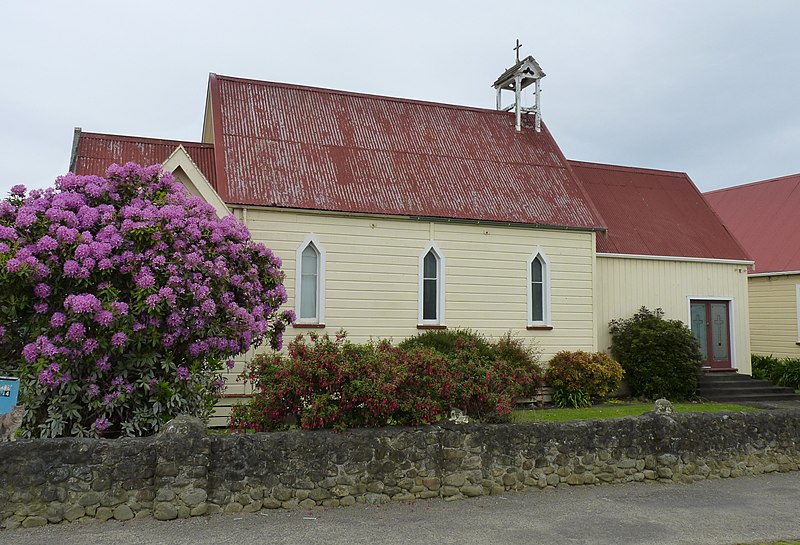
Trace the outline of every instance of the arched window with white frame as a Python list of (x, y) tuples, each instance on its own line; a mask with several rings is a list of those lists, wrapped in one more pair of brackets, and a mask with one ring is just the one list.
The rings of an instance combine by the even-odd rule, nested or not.
[(312, 233), (296, 250), (296, 275), (295, 302), (296, 324), (324, 324), (325, 292), (325, 267), (326, 255), (325, 250)]
[(537, 247), (527, 261), (528, 309), (528, 327), (551, 327), (550, 270), (550, 262), (546, 255), (541, 248)]
[(419, 311), (418, 324), (443, 326), (445, 322), (444, 315), (445, 273), (444, 254), (432, 240), (419, 256)]

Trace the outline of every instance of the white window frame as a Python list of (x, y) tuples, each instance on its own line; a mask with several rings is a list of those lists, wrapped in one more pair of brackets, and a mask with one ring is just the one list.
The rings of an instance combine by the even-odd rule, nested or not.
[[(418, 325), (434, 325), (441, 326), (445, 325), (445, 258), (444, 254), (435, 242), (431, 240), (425, 247), (419, 256), (418, 295)], [(437, 258), (437, 319), (433, 320), (427, 320), (423, 319), (424, 287), (424, 259), (431, 250)]]
[[(324, 324), (325, 310), (325, 301), (326, 251), (314, 234), (312, 232), (296, 250), (295, 285), (295, 307), (296, 319), (295, 323), (302, 324)], [(302, 274), (302, 252), (311, 244), (317, 252), (318, 256), (317, 265), (317, 299), (316, 303), (317, 315), (312, 318), (300, 318)]]
[[(552, 327), (551, 300), (551, 267), (550, 260), (540, 246), (537, 246), (526, 262), (527, 278), (527, 321), (529, 327)], [(533, 303), (532, 298), (533, 294), (531, 269), (533, 261), (540, 257), (543, 267), (543, 318), (541, 321), (537, 320), (533, 320)]]

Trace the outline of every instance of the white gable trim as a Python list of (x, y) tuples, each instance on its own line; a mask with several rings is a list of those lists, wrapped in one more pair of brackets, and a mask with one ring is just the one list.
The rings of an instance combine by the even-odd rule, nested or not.
[[(527, 276), (527, 305), (528, 309), (527, 318), (528, 326), (534, 327), (539, 326), (552, 326), (551, 311), (551, 267), (550, 260), (540, 246), (537, 246), (526, 262)], [(533, 321), (533, 303), (532, 298), (533, 294), (532, 285), (532, 273), (531, 269), (533, 261), (539, 257), (543, 263), (543, 319), (540, 321)]]
[(800, 271), (797, 270), (793, 271), (768, 272), (760, 273), (753, 273), (748, 275), (748, 277), (760, 277), (781, 276), (800, 275)]
[[(432, 239), (425, 247), (419, 256), (418, 291), (418, 325), (436, 325), (441, 326), (445, 325), (445, 255)], [(424, 267), (424, 258), (432, 249), (437, 259), (437, 318), (434, 320), (427, 320), (423, 319)]]
[(173, 172), (179, 167), (185, 172), (194, 187), (203, 199), (214, 207), (219, 218), (232, 214), (220, 196), (214, 189), (183, 146), (179, 145), (162, 164), (163, 169), (169, 172)]
[[(325, 295), (326, 273), (326, 251), (314, 234), (310, 233), (296, 250), (295, 275), (295, 312), (297, 317), (295, 323), (302, 324), (325, 324)], [(317, 315), (312, 318), (300, 318), (301, 299), (302, 271), (302, 253), (309, 245), (313, 245), (318, 254), (317, 277), (317, 299), (316, 303)]]

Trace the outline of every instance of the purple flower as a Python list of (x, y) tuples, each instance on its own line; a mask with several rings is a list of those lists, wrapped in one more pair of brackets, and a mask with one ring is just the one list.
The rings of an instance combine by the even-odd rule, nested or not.
[(67, 332), (66, 337), (69, 341), (76, 342), (82, 340), (85, 335), (86, 329), (82, 323), (78, 322), (75, 322), (70, 325)]
[(127, 341), (127, 335), (123, 332), (118, 332), (113, 334), (111, 338), (111, 344), (116, 347), (120, 347), (124, 346)]
[(158, 304), (161, 300), (161, 299), (157, 294), (153, 294), (148, 296), (145, 302), (150, 309), (154, 309)]
[(155, 279), (148, 269), (143, 271), (134, 275), (134, 281), (137, 287), (144, 289), (152, 288), (155, 284)]
[(226, 362), (226, 366), (229, 370), (234, 368), (235, 364), (234, 360), (227, 360)]
[(24, 196), (24, 195), (26, 191), (26, 187), (22, 184), (18, 184), (11, 187), (11, 194), (17, 196)]
[(114, 401), (121, 394), (117, 391), (113, 391), (105, 395), (103, 399), (103, 405), (107, 406), (111, 406), (112, 405)]
[(51, 317), (50, 323), (52, 328), (58, 328), (64, 325), (66, 321), (66, 315), (60, 312), (55, 312)]
[(23, 356), (28, 363), (31, 363), (37, 360), (38, 354), (38, 348), (35, 343), (28, 343), (23, 347), (22, 352)]
[(191, 374), (189, 370), (189, 369), (184, 366), (179, 366), (176, 371), (176, 375), (179, 380), (184, 381), (188, 380)]
[(120, 301), (116, 301), (111, 304), (111, 309), (119, 315), (123, 316), (127, 315), (128, 311), (128, 304)]
[(98, 432), (102, 432), (110, 427), (110, 423), (107, 419), (103, 417), (98, 417), (95, 421), (93, 425), (94, 429)]
[(33, 305), (34, 311), (38, 314), (42, 314), (46, 313), (49, 307), (47, 303), (39, 302), (40, 303), (36, 303)]
[(34, 293), (37, 297), (42, 298), (46, 298), (51, 294), (51, 290), (50, 286), (44, 283), (38, 283), (34, 289)]
[(95, 397), (100, 394), (99, 393), (99, 388), (97, 384), (95, 383), (90, 383), (89, 387), (87, 388), (87, 392), (90, 396)]
[(105, 355), (98, 359), (95, 366), (99, 371), (105, 372), (109, 370), (111, 366), (109, 362), (109, 356)]
[(97, 349), (99, 344), (97, 340), (93, 338), (87, 338), (83, 344), (83, 353), (87, 355), (93, 353)]
[(111, 384), (114, 386), (120, 386), (124, 384), (124, 380), (122, 376), (117, 376), (112, 379)]
[(106, 310), (101, 310), (95, 314), (94, 319), (95, 322), (103, 326), (109, 326), (113, 320), (113, 312)]

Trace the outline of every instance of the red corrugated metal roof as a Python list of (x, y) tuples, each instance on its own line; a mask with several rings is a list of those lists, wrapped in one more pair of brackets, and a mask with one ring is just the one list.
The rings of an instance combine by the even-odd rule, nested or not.
[(602, 228), (603, 223), (546, 127), (539, 133), (527, 126), (517, 134), (511, 113), (211, 75), (210, 84), (213, 121), (217, 151), (217, 175), (221, 197), (229, 203), (323, 210), (496, 221), (583, 228)]
[(603, 253), (749, 260), (748, 254), (726, 228), (691, 180), (685, 173), (570, 161), (571, 166), (583, 184), (607, 224), (608, 232), (597, 236), (597, 251)]
[(754, 273), (800, 271), (800, 174), (787, 176), (714, 191), (706, 193), (705, 197), (730, 229), (755, 260)]
[(214, 148), (213, 144), (105, 134), (80, 132), (77, 147), (71, 168), (76, 174), (86, 174), (103, 175), (112, 163), (123, 164), (130, 161), (145, 165), (163, 163), (175, 150), (178, 146), (182, 145), (211, 185), (216, 188), (216, 173), (214, 163)]

